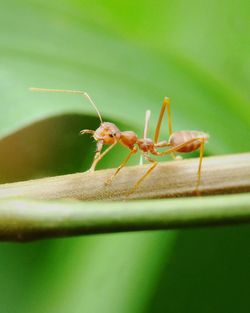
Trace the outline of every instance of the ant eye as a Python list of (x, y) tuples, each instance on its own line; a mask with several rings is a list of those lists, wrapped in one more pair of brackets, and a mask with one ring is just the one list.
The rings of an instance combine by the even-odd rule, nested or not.
[(109, 138), (110, 136), (112, 139), (113, 135), (114, 134), (109, 134)]

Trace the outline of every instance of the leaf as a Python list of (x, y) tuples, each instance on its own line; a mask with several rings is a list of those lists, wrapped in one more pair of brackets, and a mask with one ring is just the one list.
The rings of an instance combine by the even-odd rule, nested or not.
[[(249, 131), (249, 116), (248, 93), (249, 79), (247, 68), (249, 51), (246, 38), (248, 3), (244, 0), (237, 2), (219, 1), (202, 2), (192, 1), (133, 1), (52, 1), (30, 0), (22, 2), (11, 0), (1, 4), (0, 17), (0, 82), (1, 96), (0, 132), (2, 139), (10, 134), (9, 140), (15, 136), (9, 157), (18, 154), (18, 138), (25, 144), (27, 137), (16, 137), (13, 133), (42, 120), (60, 115), (75, 114), (94, 115), (92, 108), (82, 98), (67, 95), (31, 94), (27, 88), (31, 86), (87, 90), (97, 103), (105, 119), (119, 121), (142, 134), (145, 109), (151, 108), (152, 112), (151, 135), (155, 124), (163, 96), (168, 94), (171, 98), (174, 129), (198, 129), (208, 131), (211, 138), (206, 150), (211, 154), (241, 152), (249, 150), (249, 141), (246, 137)], [(219, 307), (219, 312), (245, 312), (247, 297), (239, 293), (239, 284), (247, 291), (248, 279), (247, 275), (248, 265), (241, 260), (248, 260), (249, 254), (246, 249), (248, 234), (243, 228), (231, 228), (216, 232), (212, 230), (174, 233), (154, 233), (105, 236), (38, 243), (26, 246), (2, 245), (0, 261), (1, 276), (0, 293), (1, 309), (6, 312), (83, 312), (146, 312), (168, 311), (189, 312), (213, 312)], [(48, 157), (45, 162), (27, 173), (4, 167), (5, 179), (17, 179), (70, 172), (80, 167), (78, 154), (85, 148), (76, 141), (72, 145), (72, 156), (68, 155), (57, 164)], [(105, 165), (110, 167), (121, 160), (118, 152), (114, 159), (108, 159)], [(209, 302), (197, 293), (207, 290)], [(219, 278), (220, 283), (216, 296), (212, 291)], [(51, 144), (50, 156), (60, 150)], [(1, 168), (12, 163), (6, 156)], [(232, 258), (232, 250), (237, 251), (238, 258)], [(64, 129), (73, 127), (73, 119)], [(85, 149), (90, 153), (91, 141)], [(32, 147), (39, 150), (32, 139)], [(1, 156), (7, 145), (2, 145)], [(42, 136), (37, 133), (40, 142)]]

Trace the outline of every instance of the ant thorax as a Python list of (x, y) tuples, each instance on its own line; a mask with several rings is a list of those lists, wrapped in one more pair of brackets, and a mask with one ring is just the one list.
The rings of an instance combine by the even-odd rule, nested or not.
[(108, 122), (105, 122), (101, 123), (100, 127), (96, 129), (96, 130), (94, 133), (94, 139), (98, 141), (101, 140), (102, 140), (104, 144), (112, 144), (120, 139), (121, 135), (121, 133), (120, 131), (115, 124)]
[(137, 142), (138, 138), (135, 132), (131, 131), (125, 131), (121, 133), (121, 139), (120, 139), (122, 144), (130, 149), (134, 149), (133, 148)]
[(141, 151), (142, 150), (144, 152), (151, 152), (155, 150), (154, 144), (152, 139), (148, 138), (142, 138), (137, 141), (137, 143)]

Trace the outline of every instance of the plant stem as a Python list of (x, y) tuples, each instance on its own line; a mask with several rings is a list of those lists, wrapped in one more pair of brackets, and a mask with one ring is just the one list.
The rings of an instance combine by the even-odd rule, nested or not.
[[(38, 199), (58, 199), (67, 198), (83, 200), (116, 200), (160, 198), (188, 196), (195, 195), (195, 187), (197, 176), (198, 159), (186, 159), (186, 160), (164, 162), (160, 162), (151, 175), (145, 179), (139, 188), (132, 194), (128, 197), (127, 195), (135, 183), (147, 170), (149, 165), (126, 167), (119, 173), (110, 186), (105, 186), (105, 181), (114, 173), (114, 169), (102, 170), (91, 173), (80, 173), (15, 183), (0, 185), (0, 198), (15, 197), (26, 197)], [(250, 153), (241, 154), (207, 157), (203, 160), (201, 183), (199, 188), (201, 195), (208, 195), (232, 193), (245, 192), (250, 191)]]
[(108, 202), (84, 202), (73, 200), (46, 201), (18, 199), (14, 200), (2, 200), (0, 203), (0, 240), (5, 241), (30, 241), (38, 239), (71, 236), (75, 235), (142, 230), (171, 229), (197, 226), (220, 225), (244, 223), (250, 223), (250, 194), (240, 194), (236, 195), (229, 195), (209, 197), (185, 198), (160, 200)]

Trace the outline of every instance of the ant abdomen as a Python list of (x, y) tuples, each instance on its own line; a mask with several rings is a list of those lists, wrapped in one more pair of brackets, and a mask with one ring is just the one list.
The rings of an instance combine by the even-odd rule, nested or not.
[(184, 144), (189, 141), (193, 139), (198, 138), (195, 141), (188, 143), (176, 151), (179, 152), (185, 153), (192, 152), (200, 148), (202, 141), (198, 140), (203, 138), (206, 142), (208, 138), (208, 134), (198, 131), (179, 131), (177, 132), (172, 133), (169, 139), (169, 145), (173, 147)]

